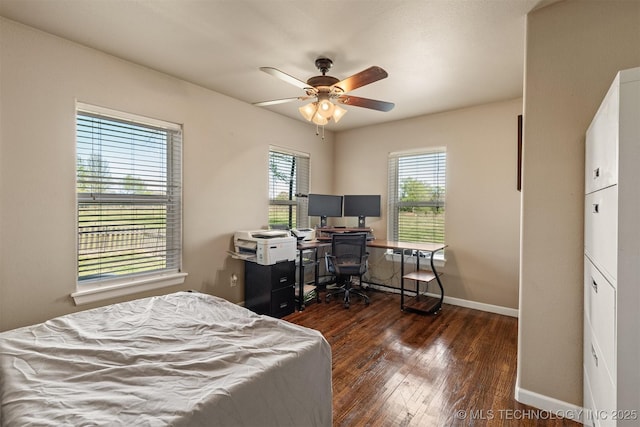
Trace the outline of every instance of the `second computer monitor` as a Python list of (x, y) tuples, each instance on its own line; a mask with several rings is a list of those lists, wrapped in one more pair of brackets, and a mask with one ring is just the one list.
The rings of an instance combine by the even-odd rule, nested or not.
[(343, 197), (341, 196), (320, 194), (308, 194), (308, 216), (316, 216), (320, 217), (320, 227), (327, 227), (327, 217), (341, 217), (342, 213)]
[(365, 217), (381, 217), (381, 195), (344, 195), (344, 217), (358, 217), (358, 227), (365, 228)]

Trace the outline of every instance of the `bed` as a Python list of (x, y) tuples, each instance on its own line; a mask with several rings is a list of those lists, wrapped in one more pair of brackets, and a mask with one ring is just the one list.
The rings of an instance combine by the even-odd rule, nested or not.
[(278, 319), (262, 316), (217, 297), (193, 292), (178, 292), (168, 295), (141, 299), (62, 316), (39, 324), (0, 333), (0, 426), (84, 426), (89, 425), (164, 426), (332, 426), (331, 351), (329, 345), (319, 332)]

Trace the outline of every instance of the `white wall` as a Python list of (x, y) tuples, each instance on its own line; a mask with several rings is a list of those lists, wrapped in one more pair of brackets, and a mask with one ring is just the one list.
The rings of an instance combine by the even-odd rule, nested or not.
[(189, 275), (182, 287), (161, 289), (157, 293), (186, 289), (195, 289), (215, 294), (236, 302), (244, 300), (242, 281), (233, 289), (228, 278), (233, 272), (243, 278), (243, 263), (228, 257), (225, 251), (232, 248), (232, 235), (235, 230), (259, 228), (267, 224), (268, 148), (272, 144), (311, 154), (311, 181), (319, 188), (331, 189), (332, 177), (328, 174), (333, 158), (333, 134), (329, 131), (324, 142), (316, 136), (314, 127), (235, 100), (194, 85), (4, 19), (0, 18), (0, 225), (0, 331), (33, 323), (90, 306), (75, 307), (70, 297), (76, 285), (75, 162), (75, 100), (184, 125), (184, 209), (184, 269)]
[[(340, 133), (336, 137), (335, 161), (336, 191), (340, 194), (383, 194), (383, 218), (366, 220), (378, 238), (387, 239), (386, 207), (387, 199), (387, 161), (390, 152), (445, 145), (447, 151), (446, 203), (445, 218), (446, 223), (445, 240), (448, 245), (443, 280), (446, 295), (476, 302), (514, 309), (518, 308), (518, 293), (520, 192), (516, 189), (517, 161), (517, 116), (522, 113), (522, 98), (389, 123)], [(370, 259), (383, 262), (375, 253)]]
[(640, 65), (640, 1), (601, 1), (567, 0), (536, 11), (528, 16), (525, 72), (523, 197), (522, 224), (520, 323), (518, 359), (518, 396), (525, 403), (535, 402), (542, 396), (577, 405), (582, 403), (583, 210), (584, 198), (584, 135), (589, 124), (617, 71)]

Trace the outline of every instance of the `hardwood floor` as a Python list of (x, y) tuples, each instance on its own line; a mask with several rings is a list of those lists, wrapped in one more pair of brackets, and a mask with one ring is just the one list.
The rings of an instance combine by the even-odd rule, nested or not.
[(357, 297), (353, 299), (349, 309), (345, 309), (340, 300), (309, 304), (304, 311), (284, 317), (291, 322), (319, 330), (331, 345), (333, 360), (333, 406), (334, 426), (578, 426), (582, 425), (519, 403), (514, 400), (517, 341), (517, 319), (445, 304), (439, 315), (428, 316), (402, 312), (399, 307), (399, 295), (382, 292), (368, 291), (372, 302), (368, 307)]

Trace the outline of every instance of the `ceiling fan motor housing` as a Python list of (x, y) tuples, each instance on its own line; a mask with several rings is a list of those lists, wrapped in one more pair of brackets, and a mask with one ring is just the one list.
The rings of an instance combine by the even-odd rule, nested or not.
[(311, 87), (316, 88), (320, 92), (330, 92), (330, 86), (331, 86), (339, 82), (340, 80), (336, 78), (331, 76), (327, 76), (326, 74), (331, 67), (333, 63), (331, 59), (323, 57), (320, 57), (315, 60), (315, 64), (318, 69), (323, 74), (320, 76), (315, 76), (308, 79), (307, 82)]
[(321, 76), (316, 76), (312, 77), (307, 80), (307, 84), (315, 88), (318, 88), (324, 86), (329, 87), (339, 82), (340, 80), (334, 77), (330, 76), (323, 75)]
[(315, 64), (318, 69), (318, 71), (319, 69), (324, 76), (332, 66), (333, 63), (331, 59), (323, 57), (320, 57), (315, 60)]

